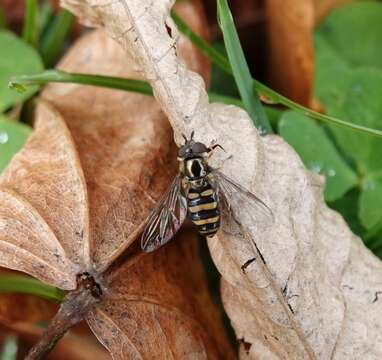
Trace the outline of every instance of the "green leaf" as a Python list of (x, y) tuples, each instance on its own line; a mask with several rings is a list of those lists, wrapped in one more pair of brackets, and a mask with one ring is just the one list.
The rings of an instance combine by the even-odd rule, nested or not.
[(366, 66), (382, 68), (382, 49), (381, 45), (382, 33), (382, 3), (373, 1), (363, 1), (340, 7), (334, 11), (326, 18), (324, 23), (320, 26), (318, 32), (320, 36), (326, 39), (331, 48), (335, 50), (337, 57), (341, 58), (347, 62), (350, 67), (354, 68), (358, 66)]
[[(340, 118), (345, 118), (357, 125), (369, 128), (382, 129), (382, 100), (381, 96), (382, 82), (382, 48), (379, 46), (382, 38), (382, 3), (365, 1), (342, 7), (332, 13), (318, 29), (315, 35), (316, 59), (316, 82), (315, 89), (319, 99), (324, 106), (328, 114)], [(353, 163), (362, 181), (359, 203), (358, 215), (361, 222), (368, 231), (368, 238), (377, 232), (382, 222), (382, 213), (380, 209), (380, 204), (382, 192), (381, 178), (382, 164), (382, 142), (378, 139), (355, 133), (351, 131), (330, 126), (330, 130), (333, 135), (337, 145), (344, 157)]]
[(23, 74), (30, 74), (43, 71), (43, 65), (40, 56), (33, 48), (9, 31), (1, 29), (0, 34), (0, 113), (12, 106), (28, 98), (37, 91), (37, 87), (28, 88), (27, 92), (19, 93), (8, 89), (8, 82), (11, 76)]
[(21, 148), (25, 142), (31, 132), (31, 128), (23, 124), (13, 121), (9, 120), (4, 117), (0, 115), (0, 174), (11, 159)]
[(341, 197), (357, 184), (357, 176), (347, 164), (338, 152), (322, 127), (311, 121), (305, 116), (293, 111), (288, 111), (283, 114), (279, 123), (279, 132), (288, 143), (293, 146), (300, 156), (307, 168), (326, 177), (325, 195), (326, 201), (333, 201)]
[(350, 229), (356, 234), (364, 238), (365, 234), (365, 229), (360, 222), (358, 216), (358, 207), (356, 206), (359, 202), (360, 192), (358, 188), (356, 188), (351, 190), (346, 194), (344, 196), (333, 202), (329, 203), (329, 206), (333, 209), (341, 213), (344, 218), (349, 225)]
[[(332, 87), (338, 87), (342, 97), (333, 102), (328, 101), (326, 105), (327, 111), (336, 116), (349, 118), (353, 123), (367, 127), (382, 128), (382, 103), (381, 99), (382, 79), (382, 72), (378, 70), (365, 68), (355, 70), (350, 73), (342, 84), (333, 84)], [(335, 136), (338, 144), (345, 153), (355, 161), (360, 174), (364, 175), (370, 172), (379, 170), (382, 166), (382, 140), (369, 137), (362, 134), (356, 134), (346, 129), (342, 129), (330, 127)]]
[(381, 172), (372, 174), (366, 177), (362, 184), (362, 190), (360, 198), (360, 209), (359, 213), (360, 219), (362, 223), (365, 227), (369, 229), (377, 225), (381, 221), (382, 217), (381, 211), (382, 197), (382, 170)]
[(51, 301), (60, 302), (64, 299), (64, 292), (59, 289), (43, 283), (33, 278), (22, 275), (2, 275), (0, 278), (0, 293), (18, 293), (29, 294), (41, 297)]
[(254, 87), (253, 82), (240, 42), (233, 20), (227, 1), (228, 0), (217, 0), (218, 18), (223, 35), (225, 45), (235, 80), (245, 107), (249, 115), (257, 128), (263, 133), (272, 133), (273, 131), (270, 125), (264, 110), (261, 104)]

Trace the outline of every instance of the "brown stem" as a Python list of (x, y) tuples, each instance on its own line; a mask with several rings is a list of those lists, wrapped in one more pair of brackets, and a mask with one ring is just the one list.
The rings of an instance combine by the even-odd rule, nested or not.
[(88, 312), (99, 299), (99, 298), (92, 293), (91, 289), (81, 286), (78, 290), (73, 291), (68, 294), (61, 305), (59, 310), (47, 328), (39, 341), (29, 352), (25, 359), (26, 360), (34, 360), (43, 359), (52, 349), (55, 345), (71, 327), (82, 321)]

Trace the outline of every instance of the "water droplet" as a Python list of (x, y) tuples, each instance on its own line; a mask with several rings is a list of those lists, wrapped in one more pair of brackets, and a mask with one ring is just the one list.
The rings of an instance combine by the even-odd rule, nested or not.
[(6, 144), (8, 142), (9, 138), (8, 134), (5, 132), (0, 132), (0, 144)]
[(336, 171), (333, 169), (329, 169), (327, 173), (328, 175), (328, 176), (332, 177), (336, 175)]
[(322, 168), (323, 167), (319, 164), (317, 164), (313, 163), (315, 164), (311, 164), (310, 168), (312, 169), (310, 170), (318, 174), (321, 172)]

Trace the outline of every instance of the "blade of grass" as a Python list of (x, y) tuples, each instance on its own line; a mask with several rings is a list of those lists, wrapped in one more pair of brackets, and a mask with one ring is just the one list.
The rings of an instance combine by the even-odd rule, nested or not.
[[(40, 85), (44, 85), (51, 82), (66, 83), (74, 83), (86, 85), (90, 85), (135, 92), (147, 95), (153, 95), (151, 87), (149, 83), (139, 80), (96, 75), (73, 73), (69, 73), (57, 70), (47, 70), (41, 73), (32, 75), (23, 75), (13, 77), (8, 86), (18, 91), (25, 91), (25, 86)], [(276, 104), (281, 104), (290, 108), (301, 112), (314, 119), (323, 121), (347, 128), (370, 135), (377, 137), (382, 137), (382, 131), (357, 125), (332, 117), (315, 112), (304, 107), (290, 100), (275, 92), (257, 81), (256, 85), (261, 92), (269, 97)], [(245, 108), (243, 103), (240, 99), (214, 93), (209, 93), (210, 101), (216, 101)]]
[(146, 82), (139, 80), (130, 79), (107, 76), (95, 75), (76, 73), (69, 73), (57, 70), (47, 70), (39, 74), (16, 76), (10, 80), (9, 87), (19, 91), (25, 91), (25, 86), (38, 85), (43, 85), (51, 82), (68, 83), (74, 83), (86, 85), (91, 85), (116, 89), (135, 92), (147, 95), (153, 95), (151, 86)]
[(43, 283), (35, 279), (28, 277), (20, 275), (5, 275), (0, 277), (0, 293), (19, 293), (35, 295), (49, 300), (57, 302), (61, 302), (64, 296), (64, 292), (61, 290)]
[[(253, 85), (258, 92), (265, 95), (274, 103), (280, 104), (294, 110), (300, 111), (310, 118), (320, 121), (347, 128), (373, 136), (382, 137), (382, 131), (357, 125), (337, 118), (319, 113), (300, 105), (285, 97), (263, 84), (257, 80), (252, 78)], [(181, 27), (178, 29), (186, 36), (215, 64), (228, 74), (232, 74), (232, 70), (227, 59), (220, 52), (218, 57), (215, 55), (216, 51), (214, 51), (213, 47), (202, 39), (200, 39), (182, 20)], [(178, 24), (178, 23), (174, 18), (174, 23)]]
[(41, 40), (41, 45), (40, 52), (45, 64), (47, 68), (52, 67), (56, 62), (60, 55), (64, 45), (66, 39), (70, 31), (72, 25), (74, 21), (74, 17), (68, 10), (63, 10), (54, 18), (53, 22), (48, 30)]
[[(74, 83), (86, 85), (90, 85), (134, 92), (152, 96), (153, 92), (150, 84), (144, 81), (132, 79), (87, 74), (75, 73), (70, 73), (58, 70), (47, 70), (41, 73), (30, 75), (14, 76), (9, 83), (9, 87), (19, 91), (25, 91), (25, 86), (44, 85), (51, 82), (66, 83)], [(210, 101), (217, 101), (245, 108), (240, 99), (213, 93), (209, 93)]]
[(227, 0), (217, 0), (218, 18), (219, 24), (223, 34), (223, 37), (232, 71), (243, 102), (247, 111), (254, 123), (261, 133), (273, 133), (272, 128), (269, 122), (255, 90), (253, 86), (253, 82), (240, 42), (233, 20), (232, 15), (228, 6)]
[(37, 24), (38, 14), (38, 4), (37, 0), (25, 0), (25, 14), (22, 35), (23, 40), (34, 47), (37, 47), (38, 41), (38, 28)]

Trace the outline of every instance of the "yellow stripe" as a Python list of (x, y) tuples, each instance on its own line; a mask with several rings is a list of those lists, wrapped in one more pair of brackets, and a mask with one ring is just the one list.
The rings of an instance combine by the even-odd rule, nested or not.
[(211, 223), (215, 223), (218, 222), (219, 218), (219, 216), (217, 216), (209, 219), (205, 219), (197, 220), (193, 221), (195, 225), (202, 225)]
[(217, 206), (216, 202), (212, 202), (210, 203), (202, 204), (193, 206), (189, 208), (189, 209), (191, 213), (195, 213), (204, 210), (211, 210), (216, 208)]
[(209, 189), (204, 191), (199, 195), (204, 196), (208, 196), (213, 195), (213, 190), (211, 189)]
[(199, 194), (197, 193), (188, 193), (188, 195), (187, 195), (189, 199), (194, 199), (199, 198)]

